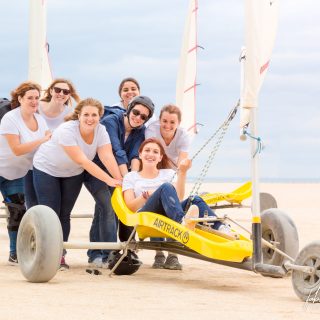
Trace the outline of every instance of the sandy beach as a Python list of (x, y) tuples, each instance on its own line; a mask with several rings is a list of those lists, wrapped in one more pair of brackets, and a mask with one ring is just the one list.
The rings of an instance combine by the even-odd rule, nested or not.
[[(102, 275), (96, 276), (86, 273), (87, 259), (85, 250), (69, 250), (67, 257), (70, 267), (69, 271), (59, 272), (49, 283), (33, 284), (26, 281), (18, 268), (7, 265), (8, 253), (8, 239), (5, 219), (0, 219), (0, 286), (1, 290), (0, 309), (0, 319), (50, 319), (142, 319), (202, 319), (206, 318), (219, 319), (282, 319), (320, 319), (320, 304), (306, 304), (298, 299), (293, 290), (290, 277), (282, 279), (267, 278), (252, 272), (240, 270), (185, 257), (179, 257), (184, 266), (182, 271), (156, 270), (151, 268), (154, 252), (150, 251), (139, 251), (139, 256), (144, 263), (138, 272), (131, 276), (108, 276), (108, 270), (102, 268)], [(312, 240), (319, 240), (320, 220), (318, 201), (320, 184), (261, 184), (261, 192), (268, 192), (274, 195), (280, 209), (289, 214), (296, 224), (300, 240), (300, 249)], [(91, 219), (73, 219), (70, 240), (80, 240), (87, 241)], [(93, 202), (89, 194), (83, 188), (73, 213), (93, 213)], [(217, 213), (227, 213), (246, 227), (250, 226), (251, 216), (249, 208), (221, 210)], [(211, 192), (221, 192), (230, 191), (240, 185), (235, 183), (221, 184), (205, 184), (202, 189)]]

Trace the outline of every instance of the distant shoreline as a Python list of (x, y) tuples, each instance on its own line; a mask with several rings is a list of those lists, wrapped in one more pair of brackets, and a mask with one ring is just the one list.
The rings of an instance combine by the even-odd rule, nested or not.
[[(308, 178), (260, 178), (260, 182), (263, 183), (289, 183), (296, 184), (303, 183), (320, 184), (320, 178), (316, 178), (312, 179)], [(243, 183), (247, 181), (252, 180), (248, 177), (223, 178), (217, 177), (206, 177), (203, 181), (203, 182), (208, 183)], [(187, 181), (190, 183), (196, 182), (197, 178), (198, 177), (188, 177)]]

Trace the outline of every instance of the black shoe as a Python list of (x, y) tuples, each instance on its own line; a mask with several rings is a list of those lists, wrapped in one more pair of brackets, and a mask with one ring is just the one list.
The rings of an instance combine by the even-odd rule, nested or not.
[(17, 265), (18, 263), (17, 254), (15, 253), (11, 253), (10, 252), (8, 261), (10, 265)]

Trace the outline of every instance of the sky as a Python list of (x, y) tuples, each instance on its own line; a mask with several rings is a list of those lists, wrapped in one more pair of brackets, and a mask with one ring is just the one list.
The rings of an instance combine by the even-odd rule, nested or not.
[[(124, 77), (133, 76), (140, 82), (141, 94), (151, 97), (159, 111), (163, 105), (175, 101), (175, 87), (184, 27), (189, 0), (134, 0), (112, 0), (47, 0), (47, 36), (50, 47), (50, 58), (54, 76), (68, 78), (74, 83), (81, 97), (95, 97), (108, 106), (118, 101), (118, 85)], [(309, 0), (280, 0), (280, 11), (278, 31), (269, 69), (260, 92), (258, 115), (258, 133), (265, 147), (259, 156), (260, 176), (262, 180), (320, 181), (320, 67), (320, 2)], [(195, 137), (190, 154), (192, 156), (224, 121), (230, 110), (238, 102), (240, 89), (240, 74), (239, 53), (244, 41), (244, 0), (198, 0), (198, 42), (204, 49), (198, 51), (197, 86), (197, 122), (202, 124), (199, 134)], [(0, 31), (0, 97), (9, 97), (11, 90), (28, 78), (28, 0), (0, 0), (1, 8)], [(250, 139), (245, 142), (239, 141), (239, 114), (231, 124), (207, 174), (208, 179), (243, 181), (250, 177)], [(209, 144), (194, 161), (189, 176), (197, 178), (215, 144)]]

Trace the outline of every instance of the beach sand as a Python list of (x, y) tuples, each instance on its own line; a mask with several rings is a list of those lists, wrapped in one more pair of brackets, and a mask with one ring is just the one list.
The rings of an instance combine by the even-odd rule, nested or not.
[[(207, 318), (218, 319), (284, 319), (320, 319), (320, 304), (306, 304), (298, 299), (294, 292), (291, 282), (291, 278), (277, 279), (266, 277), (250, 272), (223, 266), (181, 256), (180, 260), (183, 265), (183, 271), (155, 270), (151, 268), (154, 252), (145, 250), (138, 253), (144, 264), (133, 276), (108, 276), (108, 270), (102, 269), (102, 275), (96, 276), (86, 273), (87, 259), (85, 250), (68, 250), (67, 260), (71, 267), (69, 271), (60, 271), (49, 283), (35, 284), (26, 281), (18, 268), (7, 265), (8, 251), (8, 239), (5, 219), (0, 219), (0, 286), (1, 290), (0, 305), (0, 320), (5, 319), (60, 319), (148, 319), (203, 319)], [(318, 202), (320, 191), (320, 184), (261, 184), (260, 191), (272, 193), (277, 200), (279, 208), (290, 215), (296, 224), (300, 239), (300, 249), (312, 240), (319, 240), (320, 220)], [(70, 240), (87, 242), (91, 219), (73, 219)], [(245, 226), (250, 228), (251, 214), (249, 208), (221, 210), (217, 213), (227, 213)], [(93, 202), (86, 190), (82, 190), (73, 213), (93, 213)], [(239, 184), (220, 184), (205, 184), (202, 189), (211, 192), (227, 192), (239, 186)]]

